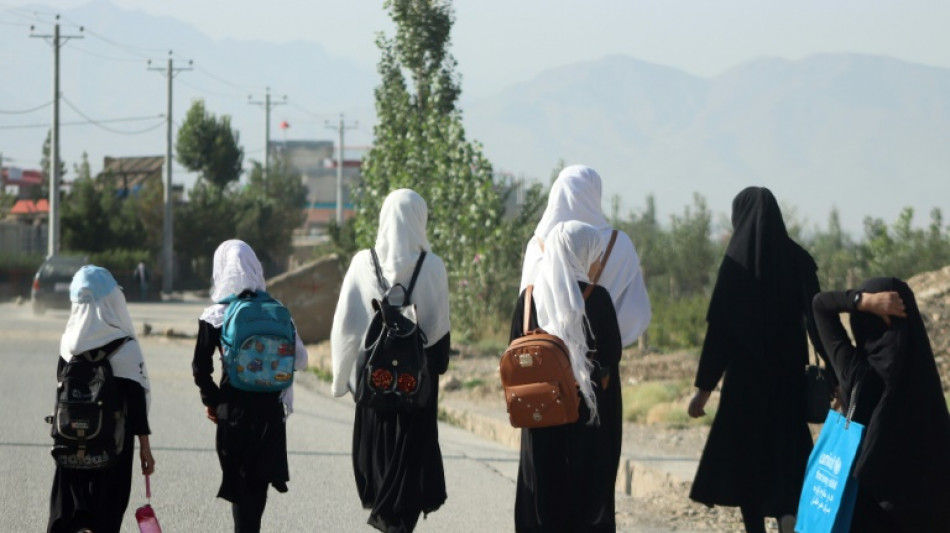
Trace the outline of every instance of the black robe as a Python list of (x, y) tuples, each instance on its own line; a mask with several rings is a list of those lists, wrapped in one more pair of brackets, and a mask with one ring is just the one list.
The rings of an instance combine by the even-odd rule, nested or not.
[(689, 496), (706, 505), (740, 506), (760, 516), (796, 515), (805, 468), (813, 444), (807, 423), (804, 372), (808, 359), (806, 328), (818, 353), (824, 355), (811, 314), (811, 299), (819, 290), (815, 263), (809, 254), (788, 237), (777, 203), (767, 188), (748, 188), (739, 194), (733, 204), (734, 232), (721, 265), (707, 316), (708, 327), (694, 384), (698, 389), (711, 392), (722, 378), (720, 401)]
[(194, 380), (199, 389), (203, 405), (216, 409), (218, 420), (216, 428), (216, 448), (222, 472), (222, 479), (217, 496), (232, 503), (242, 503), (241, 495), (250, 492), (261, 494), (261, 485), (265, 489), (261, 497), (266, 497), (266, 486), (271, 483), (279, 492), (286, 492), (289, 478), (284, 407), (279, 392), (249, 392), (232, 387), (227, 372), (223, 372), (219, 386), (213, 380), (214, 362), (221, 340), (221, 329), (199, 319), (199, 328), (192, 365)]
[[(820, 293), (814, 300), (814, 310), (819, 329), (840, 382), (845, 402), (856, 401), (854, 419), (867, 427), (855, 464), (854, 474), (859, 481), (859, 498), (852, 527), (853, 532), (947, 533), (950, 526), (950, 420), (932, 350), (914, 295), (906, 283), (895, 278), (875, 278), (863, 283), (859, 290), (867, 292), (898, 291), (904, 303), (907, 315), (905, 319), (893, 317), (891, 328), (875, 315), (856, 311), (853, 301), (855, 290)], [(851, 312), (851, 326), (857, 346), (852, 344), (840, 321), (839, 312)], [(857, 382), (860, 386), (855, 398), (850, 397)]]
[[(432, 396), (419, 411), (411, 413), (384, 412), (356, 405), (352, 446), (352, 461), (357, 488), (363, 507), (371, 510), (368, 523), (379, 530), (390, 533), (407, 533), (413, 531), (421, 513), (427, 514), (440, 508), (447, 498), (442, 457), (438, 439), (438, 385), (430, 389)], [(451, 335), (447, 333), (437, 342), (425, 350), (430, 378), (435, 380), (447, 370)]]
[[(125, 378), (115, 377), (117, 397), (126, 404), (122, 449), (113, 468), (101, 471), (90, 471), (56, 468), (51, 494), (49, 521), (47, 527), (48, 533), (72, 533), (83, 528), (88, 528), (98, 533), (119, 533), (130, 498), (135, 449), (134, 435), (150, 435), (147, 415), (145, 391), (139, 383)], [(59, 357), (58, 376), (66, 362)]]
[[(615, 486), (620, 457), (622, 437), (622, 402), (619, 378), (619, 362), (622, 350), (621, 337), (611, 296), (604, 287), (596, 286), (586, 300), (585, 310), (593, 335), (588, 341), (593, 350), (589, 355), (596, 363), (592, 374), (600, 424), (586, 425), (591, 414), (582, 398), (578, 421), (572, 424), (535, 429), (523, 429), (515, 500), (515, 529), (519, 532), (584, 532), (615, 531)], [(523, 336), (524, 295), (522, 291), (513, 316), (510, 340)], [(537, 329), (537, 316), (533, 300), (530, 329)], [(601, 380), (609, 375), (607, 389), (600, 387)], [(587, 282), (578, 282), (582, 292), (587, 288)]]

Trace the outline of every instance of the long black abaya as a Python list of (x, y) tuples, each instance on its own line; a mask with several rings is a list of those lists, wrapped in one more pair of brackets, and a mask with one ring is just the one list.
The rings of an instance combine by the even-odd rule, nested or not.
[(268, 485), (272, 485), (280, 492), (286, 492), (289, 476), (284, 408), (279, 392), (249, 392), (232, 387), (227, 372), (222, 372), (220, 383), (216, 385), (213, 378), (213, 362), (221, 341), (221, 330), (200, 319), (192, 365), (194, 382), (198, 385), (203, 405), (215, 409), (218, 417), (216, 429), (216, 448), (222, 472), (222, 479), (217, 496), (229, 502), (260, 511), (253, 513), (257, 518), (244, 518), (244, 526), (259, 521), (264, 508)]
[[(520, 460), (515, 503), (515, 526), (517, 532), (615, 532), (615, 483), (620, 458), (622, 435), (622, 403), (619, 380), (619, 364), (622, 348), (620, 333), (611, 297), (605, 288), (596, 286), (587, 299), (585, 309), (593, 336), (588, 338), (588, 345), (595, 349), (590, 355), (596, 363), (592, 376), (600, 423), (596, 425), (587, 425), (590, 415), (587, 405), (581, 400), (579, 421), (568, 425), (522, 430)], [(522, 292), (512, 318), (511, 340), (523, 336), (524, 296)], [(530, 328), (537, 328), (537, 313), (532, 309)], [(601, 379), (609, 376), (610, 382), (605, 390), (600, 385)], [(582, 292), (588, 283), (578, 282)]]
[[(856, 383), (860, 382), (854, 418), (867, 427), (855, 465), (854, 474), (859, 481), (859, 501), (852, 526), (852, 532), (878, 531), (880, 522), (892, 523), (889, 532), (920, 533), (947, 533), (950, 529), (950, 420), (932, 350), (914, 295), (906, 283), (896, 278), (874, 278), (862, 284), (859, 290), (870, 293), (897, 291), (905, 304), (906, 318), (892, 317), (891, 327), (875, 315), (858, 312), (853, 306), (855, 291), (839, 291), (820, 293), (814, 300), (814, 310), (821, 336), (827, 347), (847, 402)], [(839, 312), (850, 312), (852, 329), (857, 347), (852, 344), (840, 321)]]
[[(430, 388), (432, 396), (419, 411), (411, 413), (383, 412), (357, 405), (355, 412), (352, 458), (357, 488), (363, 507), (371, 510), (368, 523), (379, 530), (388, 533), (407, 533), (413, 531), (421, 513), (426, 514), (437, 510), (447, 498), (441, 451), (438, 440), (438, 386)], [(434, 381), (447, 370), (451, 334), (446, 334), (440, 341), (426, 349), (429, 374)]]
[(818, 352), (824, 354), (813, 324), (810, 301), (819, 288), (815, 263), (809, 254), (788, 237), (777, 202), (768, 189), (753, 187), (743, 190), (733, 202), (733, 233), (721, 266), (707, 316), (708, 327), (694, 384), (702, 391), (712, 391), (722, 378), (720, 402), (691, 488), (690, 499), (709, 505), (739, 506), (749, 515), (778, 517), (796, 513), (804, 473), (812, 442), (806, 419), (804, 368), (808, 361), (807, 329)]

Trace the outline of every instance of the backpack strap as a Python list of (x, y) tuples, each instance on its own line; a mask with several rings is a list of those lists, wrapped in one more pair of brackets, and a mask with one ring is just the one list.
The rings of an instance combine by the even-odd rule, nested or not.
[(600, 277), (607, 263), (618, 235), (618, 230), (614, 229), (612, 233), (606, 249), (599, 264), (595, 263), (595, 268), (589, 284), (584, 293), (585, 300), (593, 290), (594, 286), (598, 283)]
[(423, 250), (421, 253), (413, 271), (409, 286), (406, 290), (403, 305), (408, 305), (410, 302), (410, 296), (413, 291), (415, 284), (420, 272), (423, 261), (426, 255), (426, 251)]
[[(427, 252), (423, 250), (420, 255), (415, 265), (408, 288), (404, 288), (404, 296), (403, 305), (409, 305), (410, 301), (410, 297), (420, 272), (422, 264)], [(374, 248), (370, 248), (371, 256), (377, 279), (381, 291), (385, 296), (391, 288), (383, 276), (378, 256)]]
[[(533, 285), (529, 285), (525, 287), (524, 300), (523, 331), (526, 336), (530, 331), (529, 326), (531, 314), (531, 310)], [(590, 289), (594, 284), (590, 284), (583, 294), (583, 298), (586, 300), (590, 293)], [(586, 316), (585, 321), (586, 323)]]
[(530, 332), (529, 326), (531, 314), (532, 299), (533, 285), (528, 285), (525, 290), (524, 299), (523, 331), (524, 335), (526, 335)]
[(380, 289), (383, 294), (386, 294), (390, 288), (388, 283), (383, 276), (379, 260), (375, 248), (370, 248), (371, 256), (372, 261), (379, 286)]
[(95, 363), (102, 360), (111, 358), (124, 344), (132, 339), (132, 337), (121, 337), (123, 338), (116, 339), (100, 347), (92, 349), (77, 355), (73, 357), (82, 357), (88, 361)]

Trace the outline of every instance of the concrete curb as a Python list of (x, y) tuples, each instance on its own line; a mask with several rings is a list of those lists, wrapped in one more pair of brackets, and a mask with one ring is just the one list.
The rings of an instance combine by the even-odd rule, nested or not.
[[(626, 454), (621, 457), (616, 484), (616, 491), (635, 497), (646, 497), (659, 492), (682, 491), (691, 481), (697, 459), (682, 457), (636, 457)], [(520, 429), (510, 426), (503, 402), (500, 397), (498, 403), (488, 406), (442, 397), (440, 399), (439, 412), (440, 420), (485, 439), (491, 440), (513, 449), (520, 449)], [(323, 372), (332, 372), (332, 363), (329, 353), (311, 349), (309, 366)]]
[[(668, 492), (672, 490), (681, 490), (688, 481), (681, 478), (697, 460), (686, 458), (636, 458), (622, 455), (619, 467), (616, 484), (616, 491), (635, 497), (646, 497), (659, 492)], [(440, 405), (440, 420), (470, 432), (480, 437), (489, 439), (514, 449), (520, 448), (520, 430), (511, 426), (507, 419), (478, 413), (475, 409), (449, 401), (443, 401)]]

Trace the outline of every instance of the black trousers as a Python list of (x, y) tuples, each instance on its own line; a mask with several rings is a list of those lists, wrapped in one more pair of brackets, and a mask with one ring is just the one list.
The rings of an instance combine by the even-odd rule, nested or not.
[(266, 503), (269, 484), (265, 482), (253, 482), (247, 481), (244, 489), (232, 504), (232, 511), (235, 533), (259, 533), (261, 529), (261, 522)]

